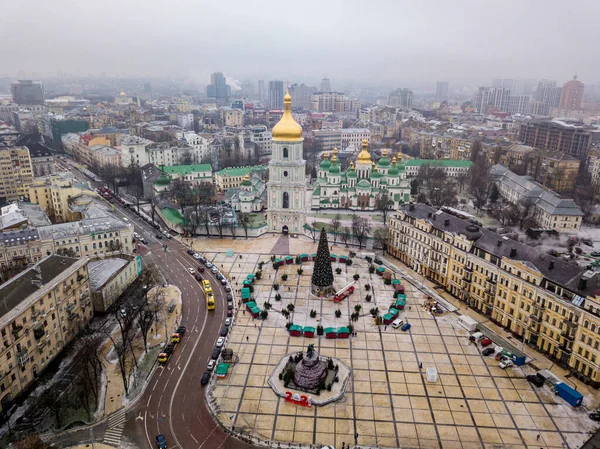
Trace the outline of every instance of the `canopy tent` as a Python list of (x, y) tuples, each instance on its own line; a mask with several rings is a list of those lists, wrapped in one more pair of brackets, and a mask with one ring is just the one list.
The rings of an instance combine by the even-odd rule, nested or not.
[(257, 306), (255, 302), (254, 301), (250, 301), (246, 303), (246, 307), (248, 308), (249, 311), (252, 308)]
[(350, 332), (349, 328), (345, 327), (340, 327), (339, 329), (338, 327), (337, 334), (338, 338), (348, 338), (350, 333)]
[(294, 261), (294, 257), (292, 256), (286, 256), (285, 259), (286, 264), (292, 264)]
[(311, 259), (314, 260), (316, 259), (316, 255), (318, 254), (314, 253), (312, 254), (311, 255)]
[(255, 277), (255, 275), (253, 274), (248, 274), (246, 277), (247, 280), (254, 281)]
[(307, 254), (300, 254), (299, 257), (301, 260), (302, 261), (308, 261), (309, 259), (309, 255)]
[(325, 328), (324, 330), (326, 337), (326, 338), (331, 339), (333, 338), (334, 340), (337, 336), (337, 332), (335, 328)]
[(346, 264), (345, 263), (347, 262), (348, 258), (347, 256), (339, 256), (338, 258), (339, 262)]
[(250, 287), (252, 283), (252, 280), (247, 279), (243, 281), (243, 286), (246, 287)]
[(291, 327), (290, 325), (289, 331), (291, 336), (301, 336), (303, 332), (303, 328), (301, 326), (297, 325), (292, 325)]
[(399, 310), (395, 309), (397, 308), (391, 307), (388, 312), (390, 314), (394, 316), (394, 317), (398, 315), (399, 311)]
[(397, 297), (397, 299), (406, 301), (406, 294), (398, 294)]
[(392, 285), (401, 285), (401, 281), (398, 279), (392, 279)]
[(383, 322), (385, 325), (389, 325), (394, 320), (395, 316), (389, 313), (387, 313), (383, 315)]
[(248, 302), (251, 298), (251, 293), (249, 288), (246, 287), (241, 289), (241, 297), (244, 303)]
[(315, 332), (315, 328), (310, 326), (305, 326), (303, 330), (304, 336), (307, 337), (314, 337)]
[(378, 275), (382, 275), (385, 271), (385, 268), (383, 267), (378, 267), (377, 266), (376, 271)]

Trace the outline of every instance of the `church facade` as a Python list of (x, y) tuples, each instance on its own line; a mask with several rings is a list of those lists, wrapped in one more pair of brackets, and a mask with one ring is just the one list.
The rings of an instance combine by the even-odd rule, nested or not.
[(303, 158), (303, 147), (302, 128), (294, 119), (291, 112), (291, 96), (287, 91), (284, 100), (284, 112), (282, 118), (272, 129), (272, 157), (269, 163), (269, 180), (267, 184), (267, 217), (268, 233), (301, 234), (306, 221), (306, 190), (305, 167), (306, 162)]
[(386, 192), (390, 201), (388, 209), (397, 210), (401, 205), (410, 201), (410, 185), (406, 178), (406, 171), (404, 165), (398, 162), (395, 156), (390, 160), (387, 156), (387, 150), (383, 150), (382, 157), (376, 162), (372, 161), (368, 148), (368, 143), (365, 138), (362, 143), (362, 150), (359, 154), (356, 163), (351, 161), (348, 170), (342, 172), (336, 149), (331, 160), (326, 152), (319, 167), (317, 180), (311, 198), (311, 209), (335, 209), (366, 210), (370, 211), (378, 209), (378, 197)]

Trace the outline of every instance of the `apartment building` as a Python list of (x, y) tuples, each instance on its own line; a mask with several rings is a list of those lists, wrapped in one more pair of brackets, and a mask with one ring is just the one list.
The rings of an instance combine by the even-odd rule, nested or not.
[(94, 311), (103, 313), (107, 311), (110, 307), (137, 278), (142, 272), (142, 261), (141, 256), (129, 257), (127, 256), (115, 257), (116, 258), (94, 260), (89, 262), (88, 267), (91, 294)]
[(311, 108), (313, 111), (324, 112), (345, 112), (347, 105), (346, 105), (348, 98), (343, 93), (337, 92), (319, 92), (311, 96)]
[(222, 108), (221, 113), (222, 119), (225, 126), (242, 127), (243, 125), (244, 114), (242, 110), (238, 109), (226, 108)]
[(534, 119), (520, 124), (518, 138), (523, 144), (544, 150), (557, 151), (567, 154), (584, 161), (592, 142), (592, 134), (596, 129), (574, 120), (544, 119)]
[(417, 176), (420, 169), (423, 165), (429, 165), (433, 167), (438, 167), (442, 168), (448, 177), (457, 177), (462, 174), (466, 175), (473, 164), (471, 161), (465, 160), (439, 160), (435, 159), (431, 160), (423, 159), (412, 159), (405, 162), (404, 166), (405, 166), (407, 178), (413, 178)]
[(81, 219), (81, 214), (77, 211), (73, 211), (70, 207), (69, 203), (71, 199), (83, 193), (96, 197), (96, 193), (89, 190), (86, 185), (78, 183), (69, 172), (57, 174), (39, 178), (35, 178), (29, 189), (29, 197), (31, 202), (39, 205), (50, 217), (55, 222), (68, 222)]
[(431, 280), (465, 303), (531, 346), (566, 368), (579, 378), (595, 387), (600, 386), (600, 299), (598, 295), (600, 280), (598, 272), (579, 267), (575, 262), (561, 259), (478, 226), (471, 222), (422, 204), (404, 205), (389, 221), (389, 253), (420, 274)]
[[(313, 131), (317, 151), (329, 151), (333, 152), (334, 148), (342, 148), (342, 134), (340, 129), (324, 129)], [(360, 145), (356, 147), (356, 148), (360, 148)]]
[(33, 383), (47, 366), (78, 334), (91, 320), (93, 313), (91, 302), (86, 258), (77, 259), (55, 255), (51, 255), (41, 260), (33, 266), (0, 286), (0, 296), (3, 300), (0, 305), (0, 334), (4, 343), (0, 348), (0, 412), (8, 409), (13, 401)]
[(533, 217), (539, 226), (545, 229), (552, 229), (562, 233), (574, 233), (580, 228), (584, 214), (576, 204), (573, 199), (560, 197), (553, 192), (534, 182), (530, 176), (520, 176), (501, 165), (494, 165), (490, 171), (490, 176), (497, 186), (502, 197), (509, 202), (515, 204), (525, 200), (530, 201), (534, 206), (534, 213)]
[(340, 130), (341, 134), (341, 149), (345, 149), (352, 145), (355, 149), (361, 148), (363, 140), (367, 140), (369, 143), (371, 139), (371, 131), (367, 128), (344, 128)]
[(28, 186), (33, 182), (33, 170), (29, 150), (26, 146), (16, 146), (7, 148), (0, 149), (0, 203), (5, 202), (11, 202), (28, 198)]
[(266, 126), (257, 126), (252, 129), (250, 137), (251, 142), (258, 146), (260, 156), (271, 156), (272, 152), (272, 137), (271, 133)]

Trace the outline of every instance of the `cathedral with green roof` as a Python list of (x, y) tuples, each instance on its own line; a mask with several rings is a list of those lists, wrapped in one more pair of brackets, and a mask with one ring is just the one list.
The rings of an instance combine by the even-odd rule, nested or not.
[(386, 191), (392, 203), (389, 208), (393, 210), (410, 201), (410, 185), (406, 178), (406, 171), (403, 163), (398, 163), (395, 156), (390, 160), (387, 156), (387, 150), (383, 150), (381, 158), (376, 162), (371, 160), (371, 156), (368, 150), (368, 142), (363, 140), (362, 147), (355, 164), (351, 160), (349, 168), (345, 171), (341, 170), (336, 148), (330, 161), (327, 151), (318, 169), (318, 177), (312, 194), (311, 209), (320, 209), (377, 210), (377, 197)]

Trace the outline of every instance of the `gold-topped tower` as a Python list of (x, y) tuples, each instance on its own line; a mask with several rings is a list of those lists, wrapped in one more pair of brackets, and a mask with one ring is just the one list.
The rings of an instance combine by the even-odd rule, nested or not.
[(284, 110), (283, 115), (279, 122), (272, 129), (272, 141), (295, 142), (302, 140), (302, 128), (293, 118), (291, 110), (291, 95), (289, 94), (289, 90), (286, 89), (286, 93), (284, 97)]
[(371, 162), (371, 159), (370, 154), (368, 150), (368, 143), (367, 139), (363, 139), (362, 142), (362, 151), (359, 153), (358, 158), (358, 162)]

